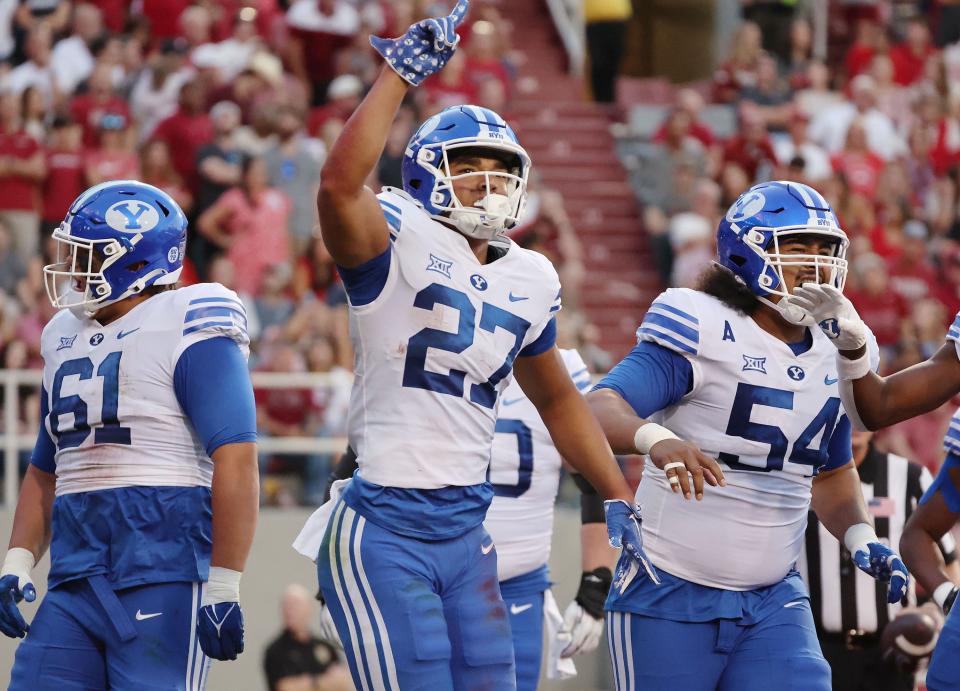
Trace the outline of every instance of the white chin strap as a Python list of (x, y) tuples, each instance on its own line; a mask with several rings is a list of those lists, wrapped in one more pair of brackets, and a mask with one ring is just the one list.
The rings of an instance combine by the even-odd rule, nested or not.
[(504, 232), (507, 218), (511, 216), (514, 205), (513, 200), (508, 196), (496, 193), (490, 193), (471, 207), (459, 208), (450, 211), (449, 219), (459, 232), (469, 237), (484, 240), (491, 240)]

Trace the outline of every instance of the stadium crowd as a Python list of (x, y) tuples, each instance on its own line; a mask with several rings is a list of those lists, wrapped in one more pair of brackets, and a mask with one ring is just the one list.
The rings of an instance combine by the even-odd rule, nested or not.
[[(370, 34), (397, 35), (416, 18), (438, 12), (442, 3), (408, 0), (151, 0), (37, 1), (0, 0), (0, 368), (39, 368), (39, 334), (52, 313), (43, 285), (42, 266), (53, 260), (50, 233), (63, 219), (72, 200), (89, 185), (112, 179), (137, 178), (163, 189), (179, 202), (190, 219), (189, 256), (182, 282), (217, 281), (238, 292), (248, 310), (254, 370), (329, 373), (329, 384), (318, 389), (258, 389), (258, 422), (262, 436), (344, 435), (353, 356), (347, 332), (346, 297), (330, 257), (318, 236), (315, 193), (326, 151), (377, 74), (379, 63), (366, 40)], [(462, 31), (464, 47), (436, 80), (411, 95), (401, 112), (371, 186), (400, 185), (400, 161), (416, 123), (451, 104), (477, 103), (506, 113), (516, 74), (509, 58), (509, 35), (494, 3), (480, 1)], [(558, 194), (542, 189), (516, 238), (551, 254), (570, 284), (580, 275), (579, 246)], [(264, 470), (298, 472), (306, 484), (300, 496), (268, 478), (265, 487), (268, 501), (318, 503), (329, 457), (263, 457)], [(38, 423), (36, 394), (23, 396), (22, 432), (30, 435)], [(568, 308), (564, 322), (590, 342), (591, 331), (582, 314)], [(593, 347), (596, 368), (609, 365), (609, 356)]]
[[(881, 345), (883, 372), (890, 373), (926, 359), (943, 344), (944, 334), (960, 307), (960, 28), (952, 3), (837, 3), (831, 16), (827, 60), (814, 57), (812, 23), (790, 3), (744, 3), (744, 14), (764, 24), (745, 19), (732, 37), (727, 53), (711, 80), (672, 90), (672, 105), (645, 147), (636, 191), (644, 204), (644, 220), (665, 283), (692, 287), (702, 267), (712, 259), (719, 215), (752, 183), (772, 179), (790, 179), (811, 184), (831, 201), (850, 240), (851, 269), (845, 290)], [(895, 426), (880, 435), (884, 447), (922, 462), (935, 471), (942, 458), (941, 441), (956, 400), (934, 413)], [(734, 122), (711, 117), (726, 112)], [(760, 13), (774, 4), (780, 12)]]

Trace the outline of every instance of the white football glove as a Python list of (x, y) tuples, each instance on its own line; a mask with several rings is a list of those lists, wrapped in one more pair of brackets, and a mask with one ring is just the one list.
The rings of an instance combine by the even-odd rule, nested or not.
[(570, 632), (572, 638), (570, 643), (562, 652), (562, 657), (570, 657), (591, 652), (598, 647), (604, 628), (604, 622), (603, 618), (598, 619), (584, 610), (582, 606), (573, 600), (564, 611), (564, 629)]
[(836, 287), (826, 284), (806, 283), (794, 289), (793, 293), (788, 299), (790, 304), (799, 307), (809, 314), (839, 351), (854, 351), (865, 345), (867, 338), (867, 327), (850, 301)]

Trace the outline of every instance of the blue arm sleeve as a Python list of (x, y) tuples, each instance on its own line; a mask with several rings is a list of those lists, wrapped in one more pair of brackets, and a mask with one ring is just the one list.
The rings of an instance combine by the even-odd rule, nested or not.
[(256, 441), (256, 411), (252, 387), (245, 359), (240, 349), (232, 339), (219, 337), (196, 342), (181, 354), (174, 371), (174, 387), (177, 398), (209, 455), (224, 444)]
[(954, 513), (960, 513), (960, 492), (951, 477), (949, 471), (953, 468), (960, 468), (960, 455), (950, 452), (947, 456), (932, 484), (920, 499), (920, 504), (927, 502), (936, 492), (940, 492), (949, 510)]
[(49, 413), (48, 396), (45, 388), (41, 385), (40, 418), (40, 425), (36, 442), (31, 457), (31, 464), (43, 471), (49, 473), (55, 473), (55, 462), (56, 446), (46, 428), (45, 422)]
[(678, 402), (693, 387), (693, 373), (691, 363), (683, 356), (655, 343), (645, 341), (640, 343), (597, 384), (595, 389), (608, 388), (618, 393), (633, 409), (639, 416), (645, 418)]
[(519, 356), (533, 356), (541, 354), (554, 346), (556, 341), (556, 323), (555, 318), (551, 318), (547, 325), (536, 339), (525, 347), (519, 352)]
[(852, 426), (850, 421), (846, 415), (841, 415), (831, 437), (828, 447), (828, 459), (826, 464), (819, 470), (828, 470), (841, 467), (853, 459), (852, 448)]
[(392, 242), (383, 253), (353, 268), (346, 268), (338, 265), (337, 268), (351, 302), (355, 306), (361, 306), (373, 302), (381, 293), (386, 283), (389, 273)]

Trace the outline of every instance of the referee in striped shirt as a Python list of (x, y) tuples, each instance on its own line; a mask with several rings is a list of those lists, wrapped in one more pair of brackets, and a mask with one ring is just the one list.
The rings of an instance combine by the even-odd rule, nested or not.
[[(917, 600), (913, 582), (903, 602), (888, 605), (885, 587), (859, 570), (853, 562), (850, 553), (820, 524), (812, 510), (809, 517), (799, 569), (809, 587), (811, 607), (823, 652), (832, 669), (834, 691), (911, 691), (914, 687), (913, 673), (900, 671), (881, 657), (880, 636), (886, 624), (906, 606), (916, 606)], [(877, 450), (871, 443), (871, 432), (853, 432), (853, 455), (859, 471), (864, 497), (874, 521), (877, 535), (887, 544), (897, 547), (905, 524), (933, 479), (927, 469), (902, 457)], [(960, 574), (956, 558), (956, 544), (948, 532), (938, 543), (949, 573)]]

